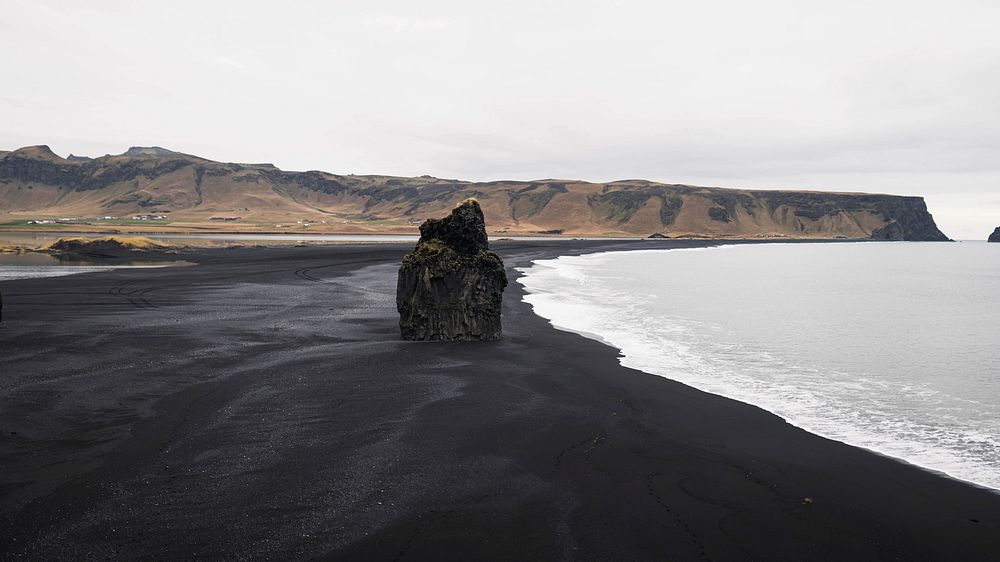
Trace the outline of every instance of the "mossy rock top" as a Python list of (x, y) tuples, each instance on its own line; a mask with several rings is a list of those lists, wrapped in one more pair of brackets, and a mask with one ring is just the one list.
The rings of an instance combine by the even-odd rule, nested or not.
[(417, 246), (418, 250), (423, 245), (430, 245), (432, 249), (438, 245), (442, 245), (462, 254), (473, 255), (489, 248), (488, 239), (486, 233), (484, 216), (478, 201), (470, 198), (465, 200), (453, 209), (450, 215), (441, 219), (428, 219), (420, 227), (421, 236)]

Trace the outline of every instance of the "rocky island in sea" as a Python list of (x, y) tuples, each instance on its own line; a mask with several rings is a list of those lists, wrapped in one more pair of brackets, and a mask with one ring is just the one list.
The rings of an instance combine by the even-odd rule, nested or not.
[(489, 250), (483, 213), (478, 201), (470, 198), (463, 201), (445, 218), (427, 220), (420, 227), (421, 236), (413, 252), (406, 255), (399, 270), (396, 299), (402, 337), (407, 340), (497, 340), (502, 334), (500, 316), (503, 290), (508, 285), (502, 258)]
[(1000, 243), (1000, 226), (998, 226), (994, 231), (988, 238), (988, 242)]

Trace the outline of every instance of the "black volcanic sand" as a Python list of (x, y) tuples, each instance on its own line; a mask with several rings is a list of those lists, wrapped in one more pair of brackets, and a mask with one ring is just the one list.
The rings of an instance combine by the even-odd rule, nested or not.
[[(0, 550), (6, 558), (81, 560), (99, 558), (220, 558), (396, 560), (444, 559), (987, 560), (1000, 558), (1000, 495), (801, 431), (760, 409), (619, 366), (615, 349), (553, 328), (522, 302), (521, 285), (512, 282), (504, 302), (505, 340), (478, 344), (400, 342), (394, 305), (395, 269), (410, 244), (189, 251), (178, 256), (200, 266), (112, 272), (0, 283), (4, 304), (0, 338)], [(603, 249), (674, 247), (700, 243), (662, 242), (514, 242), (493, 244), (512, 269), (538, 257)]]

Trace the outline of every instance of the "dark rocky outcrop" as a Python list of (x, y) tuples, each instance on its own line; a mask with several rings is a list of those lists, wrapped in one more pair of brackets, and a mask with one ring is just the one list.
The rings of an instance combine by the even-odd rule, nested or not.
[(873, 240), (886, 241), (903, 241), (905, 234), (903, 228), (897, 221), (893, 220), (883, 227), (873, 231), (870, 238)]
[(399, 270), (397, 286), (397, 308), (400, 314), (400, 328), (403, 339), (420, 341), (439, 340), (495, 340), (501, 337), (501, 311), (502, 293), (508, 282), (501, 257), (489, 250), (483, 213), (476, 199), (467, 199), (453, 209), (450, 215), (442, 219), (428, 219), (420, 227), (421, 236), (413, 252), (405, 256)]
[(99, 238), (64, 237), (38, 250), (58, 255), (69, 256), (111, 257), (109, 258), (126, 257), (138, 252), (155, 251), (168, 251), (169, 246), (145, 237), (127, 237), (111, 236)]
[(988, 238), (988, 242), (991, 242), (1000, 243), (1000, 226), (998, 226), (994, 231)]
[(790, 191), (750, 191), (751, 195), (774, 214), (779, 209), (792, 209), (795, 216), (813, 221), (840, 215), (865, 212), (880, 216), (887, 223), (872, 232), (870, 238), (876, 240), (930, 241), (951, 241), (946, 235), (939, 230), (922, 197), (856, 193), (796, 192)]
[(708, 209), (708, 214), (710, 219), (721, 222), (733, 222), (730, 214), (725, 208), (719, 207), (713, 207)]

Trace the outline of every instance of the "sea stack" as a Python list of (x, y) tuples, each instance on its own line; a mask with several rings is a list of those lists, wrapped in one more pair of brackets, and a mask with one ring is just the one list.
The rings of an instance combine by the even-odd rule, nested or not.
[(402, 338), (406, 340), (484, 341), (500, 339), (502, 333), (500, 316), (503, 289), (508, 285), (502, 258), (489, 250), (483, 213), (476, 199), (466, 199), (451, 211), (450, 215), (442, 219), (428, 219), (420, 227), (421, 236), (413, 252), (405, 256), (399, 270), (396, 296)]
[(1000, 243), (1000, 226), (998, 226), (994, 231), (988, 238), (988, 242), (993, 242)]

